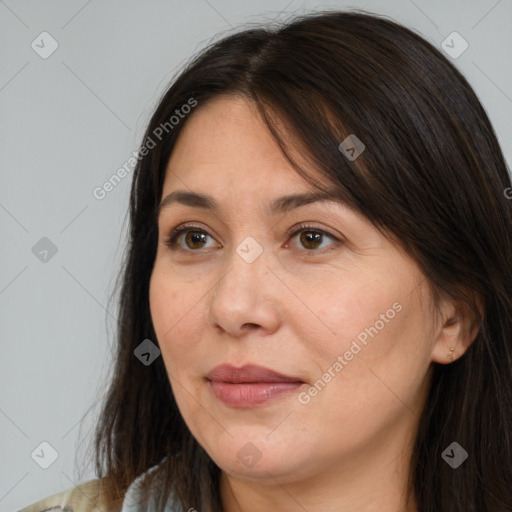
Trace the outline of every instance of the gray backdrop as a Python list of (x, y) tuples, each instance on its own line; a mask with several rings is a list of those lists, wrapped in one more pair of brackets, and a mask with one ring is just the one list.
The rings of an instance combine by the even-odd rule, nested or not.
[(0, 511), (12, 511), (96, 476), (91, 466), (79, 473), (74, 458), (83, 455), (98, 411), (97, 402), (110, 371), (114, 305), (107, 302), (120, 261), (126, 230), (126, 212), (132, 173), (100, 200), (92, 193), (121, 167), (138, 147), (142, 134), (156, 101), (179, 66), (218, 33), (232, 31), (245, 22), (257, 22), (296, 13), (327, 8), (360, 8), (389, 16), (414, 29), (446, 53), (469, 80), (491, 118), (510, 167), (512, 152), (512, 0), (434, 1), (421, 0), (304, 2), (297, 0), (261, 0), (246, 3), (233, 0), (142, 1), (56, 0), (0, 0), (0, 226), (2, 235), (0, 273), (1, 356), (0, 361)]

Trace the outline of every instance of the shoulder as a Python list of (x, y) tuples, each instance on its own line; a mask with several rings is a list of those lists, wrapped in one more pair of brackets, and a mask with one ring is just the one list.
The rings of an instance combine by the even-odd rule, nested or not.
[(86, 482), (59, 493), (49, 496), (17, 511), (18, 512), (99, 512), (119, 512), (121, 509), (121, 504), (115, 507), (106, 503), (102, 497), (100, 479), (95, 479)]

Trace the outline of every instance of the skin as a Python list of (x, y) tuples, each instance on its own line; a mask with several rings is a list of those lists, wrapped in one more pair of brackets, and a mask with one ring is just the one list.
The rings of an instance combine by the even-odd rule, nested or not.
[[(432, 362), (449, 364), (450, 347), (455, 347), (453, 361), (462, 355), (478, 331), (468, 328), (464, 311), (445, 298), (436, 314), (426, 280), (411, 257), (382, 235), (365, 217), (337, 202), (317, 202), (271, 217), (265, 210), (272, 199), (284, 195), (315, 190), (289, 165), (249, 100), (225, 95), (198, 107), (187, 119), (168, 164), (162, 197), (177, 189), (211, 194), (220, 205), (219, 214), (175, 202), (162, 210), (159, 219), (159, 244), (150, 284), (150, 307), (154, 326), (177, 405), (192, 434), (221, 469), (221, 494), (225, 512), (298, 511), (343, 512), (418, 510), (414, 501), (406, 504), (403, 498), (411, 447), (430, 381)], [(228, 362), (237, 366), (252, 362), (305, 381), (299, 390), (252, 409), (232, 409), (216, 399), (204, 377), (215, 366)], [(385, 315), (395, 302), (403, 307), (361, 349), (325, 386), (306, 405), (298, 400), (348, 349), (356, 336)], [(190, 221), (207, 236), (201, 242), (181, 235), (173, 251), (164, 242), (174, 227)], [(249, 264), (235, 250), (248, 235), (256, 240), (264, 252)], [(261, 458), (249, 467), (237, 454), (250, 441)], [(320, 228), (340, 239), (340, 244), (326, 234), (316, 245), (303, 236)], [(316, 227), (289, 238), (286, 231), (304, 221)]]

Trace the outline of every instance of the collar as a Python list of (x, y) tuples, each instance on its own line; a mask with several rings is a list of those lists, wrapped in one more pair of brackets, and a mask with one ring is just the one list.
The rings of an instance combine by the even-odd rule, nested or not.
[[(130, 485), (125, 495), (120, 512), (141, 512), (141, 507), (139, 502), (141, 495), (139, 485), (146, 476), (155, 470), (164, 462), (167, 457), (164, 457), (164, 459), (154, 466), (150, 468), (145, 472), (137, 477)], [(165, 512), (176, 512), (175, 502), (171, 508), (168, 504), (165, 509)], [(152, 496), (150, 499), (150, 506), (149, 510), (151, 511), (155, 510), (154, 500)]]

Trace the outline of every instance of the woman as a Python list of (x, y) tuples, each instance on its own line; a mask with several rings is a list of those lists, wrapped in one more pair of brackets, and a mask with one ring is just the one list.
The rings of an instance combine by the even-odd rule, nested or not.
[(33, 512), (56, 506), (82, 510), (234, 511), (313, 511), (498, 512), (512, 510), (512, 210), (506, 192), (511, 186), (509, 173), (490, 121), (467, 81), (437, 49), (407, 28), (385, 18), (363, 12), (328, 12), (300, 17), (277, 29), (249, 29), (212, 44), (189, 64), (164, 95), (150, 121), (140, 151), (132, 187), (130, 244), (123, 272), (116, 367), (95, 436), (98, 479), (23, 510)]

